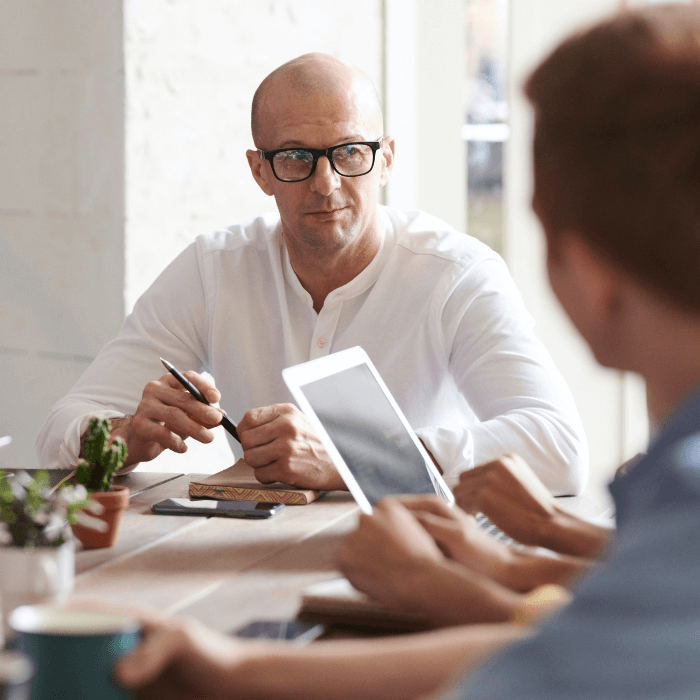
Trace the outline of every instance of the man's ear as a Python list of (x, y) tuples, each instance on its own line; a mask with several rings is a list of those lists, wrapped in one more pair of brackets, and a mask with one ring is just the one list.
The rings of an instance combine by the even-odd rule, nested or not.
[(246, 151), (246, 155), (253, 177), (264, 193), (270, 196), (274, 195), (268, 179), (270, 177), (274, 177), (271, 172), (268, 172), (268, 168), (264, 168), (267, 161), (261, 158), (259, 151), (250, 149)]
[(383, 158), (382, 169), (379, 182), (379, 186), (382, 187), (388, 182), (389, 176), (393, 168), (395, 149), (395, 142), (394, 138), (390, 136), (385, 136), (382, 142), (381, 153)]
[(620, 271), (612, 265), (593, 247), (581, 236), (573, 232), (562, 233), (557, 243), (556, 256), (560, 258), (566, 269), (573, 278), (575, 293), (581, 296), (580, 303), (584, 303), (592, 317), (597, 323), (603, 323), (617, 314), (621, 302), (622, 280)]

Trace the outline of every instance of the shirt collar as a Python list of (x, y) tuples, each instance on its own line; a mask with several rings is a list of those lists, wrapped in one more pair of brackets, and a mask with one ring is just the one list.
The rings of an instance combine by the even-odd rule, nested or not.
[(659, 461), (664, 452), (687, 436), (700, 432), (700, 385), (697, 385), (688, 395), (672, 412), (664, 421), (663, 426), (656, 435), (649, 447), (647, 455), (629, 469), (625, 474), (614, 479), (609, 485), (609, 489), (615, 501), (616, 507), (616, 518), (619, 524), (626, 511), (626, 497), (631, 484), (650, 479), (664, 479), (663, 475), (659, 473)]
[[(346, 284), (338, 288), (329, 294), (327, 300), (342, 301), (356, 297), (368, 290), (377, 280), (387, 261), (395, 245), (394, 231), (389, 218), (380, 207), (379, 212), (379, 221), (381, 236), (380, 247), (373, 259), (356, 277)], [(277, 234), (279, 239), (281, 259), (286, 282), (297, 295), (306, 303), (310, 303), (309, 295), (302, 285), (293, 269), (281, 230), (281, 222), (277, 227)]]

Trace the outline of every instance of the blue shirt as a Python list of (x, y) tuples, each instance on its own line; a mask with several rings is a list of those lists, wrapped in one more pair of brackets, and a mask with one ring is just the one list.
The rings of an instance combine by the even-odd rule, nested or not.
[(698, 700), (700, 696), (700, 395), (698, 391), (679, 408), (652, 445), (646, 457), (609, 486), (616, 503), (617, 532), (605, 562), (582, 582), (573, 603), (546, 621), (536, 636), (507, 650), (488, 665), (460, 681), (442, 700)]

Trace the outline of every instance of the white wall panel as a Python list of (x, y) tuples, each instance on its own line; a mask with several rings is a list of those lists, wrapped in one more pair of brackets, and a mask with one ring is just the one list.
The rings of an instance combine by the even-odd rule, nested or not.
[(124, 246), (123, 241), (123, 98), (122, 23), (121, 0), (56, 2), (49, 0), (10, 0), (0, 3), (0, 161), (0, 369), (4, 381), (0, 394), (0, 432), (13, 434), (13, 446), (3, 449), (3, 460), (13, 457), (14, 466), (37, 467), (33, 440), (52, 403), (67, 391), (84, 369), (89, 358), (117, 331), (123, 319)]
[(466, 231), (466, 174), (465, 147), (461, 134), (465, 103), (463, 91), (464, 82), (465, 22), (462, 0), (386, 0), (386, 94), (387, 131), (397, 138), (395, 171), (388, 186), (387, 203), (400, 208), (425, 210), (443, 219), (459, 230)]

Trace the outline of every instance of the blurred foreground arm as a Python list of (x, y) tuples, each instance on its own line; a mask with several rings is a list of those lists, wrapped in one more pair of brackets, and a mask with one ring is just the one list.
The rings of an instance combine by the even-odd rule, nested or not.
[(445, 556), (464, 566), (487, 576), (502, 585), (515, 591), (526, 592), (547, 584), (555, 584), (567, 587), (581, 574), (593, 566), (596, 562), (587, 558), (551, 553), (541, 554), (529, 548), (516, 549), (503, 543), (484, 531), (473, 518), (458, 507), (450, 507), (441, 499), (429, 496), (403, 497), (400, 501), (409, 509), (427, 532), (435, 541)]
[(144, 637), (139, 646), (120, 660), (115, 669), (116, 680), (127, 687), (138, 689), (137, 698), (180, 700), (198, 697), (216, 700), (239, 698), (246, 700), (267, 700), (301, 698), (308, 700), (381, 700), (417, 698), (439, 687), (451, 673), (470, 669), (499, 649), (524, 638), (529, 634), (528, 627), (516, 624), (482, 625), (374, 640), (359, 640), (315, 643), (311, 647), (301, 648), (279, 643), (241, 642), (212, 631), (193, 621), (175, 620), (150, 621), (144, 624)]
[(354, 586), (388, 607), (422, 615), (436, 627), (471, 623), (512, 621), (515, 617), (515, 612), (536, 588), (550, 583), (566, 587), (594, 563), (590, 560), (564, 555), (543, 556), (530, 550), (517, 551), (484, 532), (471, 517), (456, 507), (451, 508), (439, 498), (428, 496), (409, 496), (382, 500), (375, 508), (373, 514), (361, 516), (357, 528), (346, 538), (338, 552), (339, 568)]
[(433, 498), (423, 497), (385, 498), (376, 505), (372, 515), (361, 515), (357, 529), (346, 538), (338, 552), (339, 568), (354, 586), (388, 607), (422, 615), (436, 627), (473, 623), (513, 621), (516, 617), (516, 611), (528, 597), (526, 593), (545, 583), (566, 583), (588, 563), (554, 561), (543, 557), (543, 565), (534, 557), (514, 552), (482, 531), (470, 517)]

